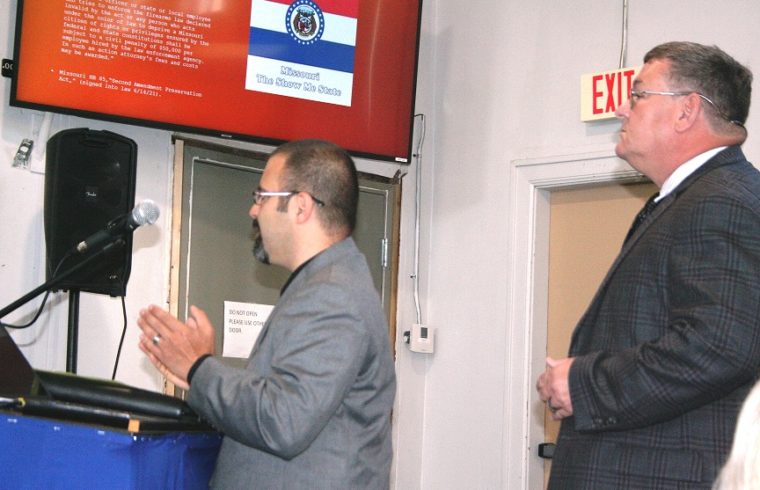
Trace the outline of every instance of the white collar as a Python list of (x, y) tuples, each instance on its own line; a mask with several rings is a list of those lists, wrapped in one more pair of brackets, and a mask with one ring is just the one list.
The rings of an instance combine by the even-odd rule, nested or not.
[(658, 196), (654, 201), (659, 201), (665, 197), (670, 193), (689, 176), (718, 153), (728, 147), (722, 146), (711, 149), (696, 156), (682, 164), (668, 177), (661, 188)]

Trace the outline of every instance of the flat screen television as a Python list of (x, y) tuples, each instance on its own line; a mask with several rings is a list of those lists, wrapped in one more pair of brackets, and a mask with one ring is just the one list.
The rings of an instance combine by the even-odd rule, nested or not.
[(11, 105), (125, 123), (274, 144), (299, 138), (319, 138), (333, 141), (358, 156), (408, 163), (411, 153), (421, 9), (421, 0), (18, 0)]

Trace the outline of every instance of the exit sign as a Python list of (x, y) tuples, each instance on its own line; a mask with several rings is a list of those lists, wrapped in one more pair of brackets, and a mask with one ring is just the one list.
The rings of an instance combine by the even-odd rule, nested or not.
[(581, 75), (581, 121), (590, 121), (614, 118), (617, 107), (627, 101), (636, 75), (641, 67), (625, 68), (617, 70), (598, 73), (587, 74)]

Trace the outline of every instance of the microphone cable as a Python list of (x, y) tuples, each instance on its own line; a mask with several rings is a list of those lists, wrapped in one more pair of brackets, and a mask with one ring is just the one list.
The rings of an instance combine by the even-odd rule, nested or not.
[[(122, 311), (123, 317), (123, 326), (115, 360), (111, 379), (115, 380), (127, 328), (127, 317), (125, 296), (121, 296)], [(50, 294), (50, 290), (46, 290), (40, 305), (32, 319), (28, 323), (21, 325), (8, 324), (0, 321), (0, 326), (13, 329), (20, 330), (28, 328), (34, 324), (39, 318), (44, 309)], [(53, 278), (63, 265), (74, 253), (76, 249), (72, 249), (62, 257), (54, 271)]]
[[(19, 330), (27, 328), (34, 324), (38, 319), (43, 311), (48, 298), (50, 294), (50, 289), (48, 289), (43, 297), (42, 301), (36, 313), (32, 319), (27, 323), (23, 325), (17, 325), (7, 324), (1, 321), (0, 320), (0, 325), (6, 328), (10, 328)], [(55, 277), (66, 260), (70, 258), (73, 254), (74, 250), (71, 250), (62, 257), (54, 271), (52, 276)]]

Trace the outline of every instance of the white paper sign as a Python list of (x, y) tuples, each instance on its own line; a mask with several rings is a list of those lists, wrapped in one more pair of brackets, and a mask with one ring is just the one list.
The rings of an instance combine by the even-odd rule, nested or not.
[(224, 308), (223, 357), (230, 357), (247, 358), (262, 328), (274, 306), (261, 304), (224, 301)]

